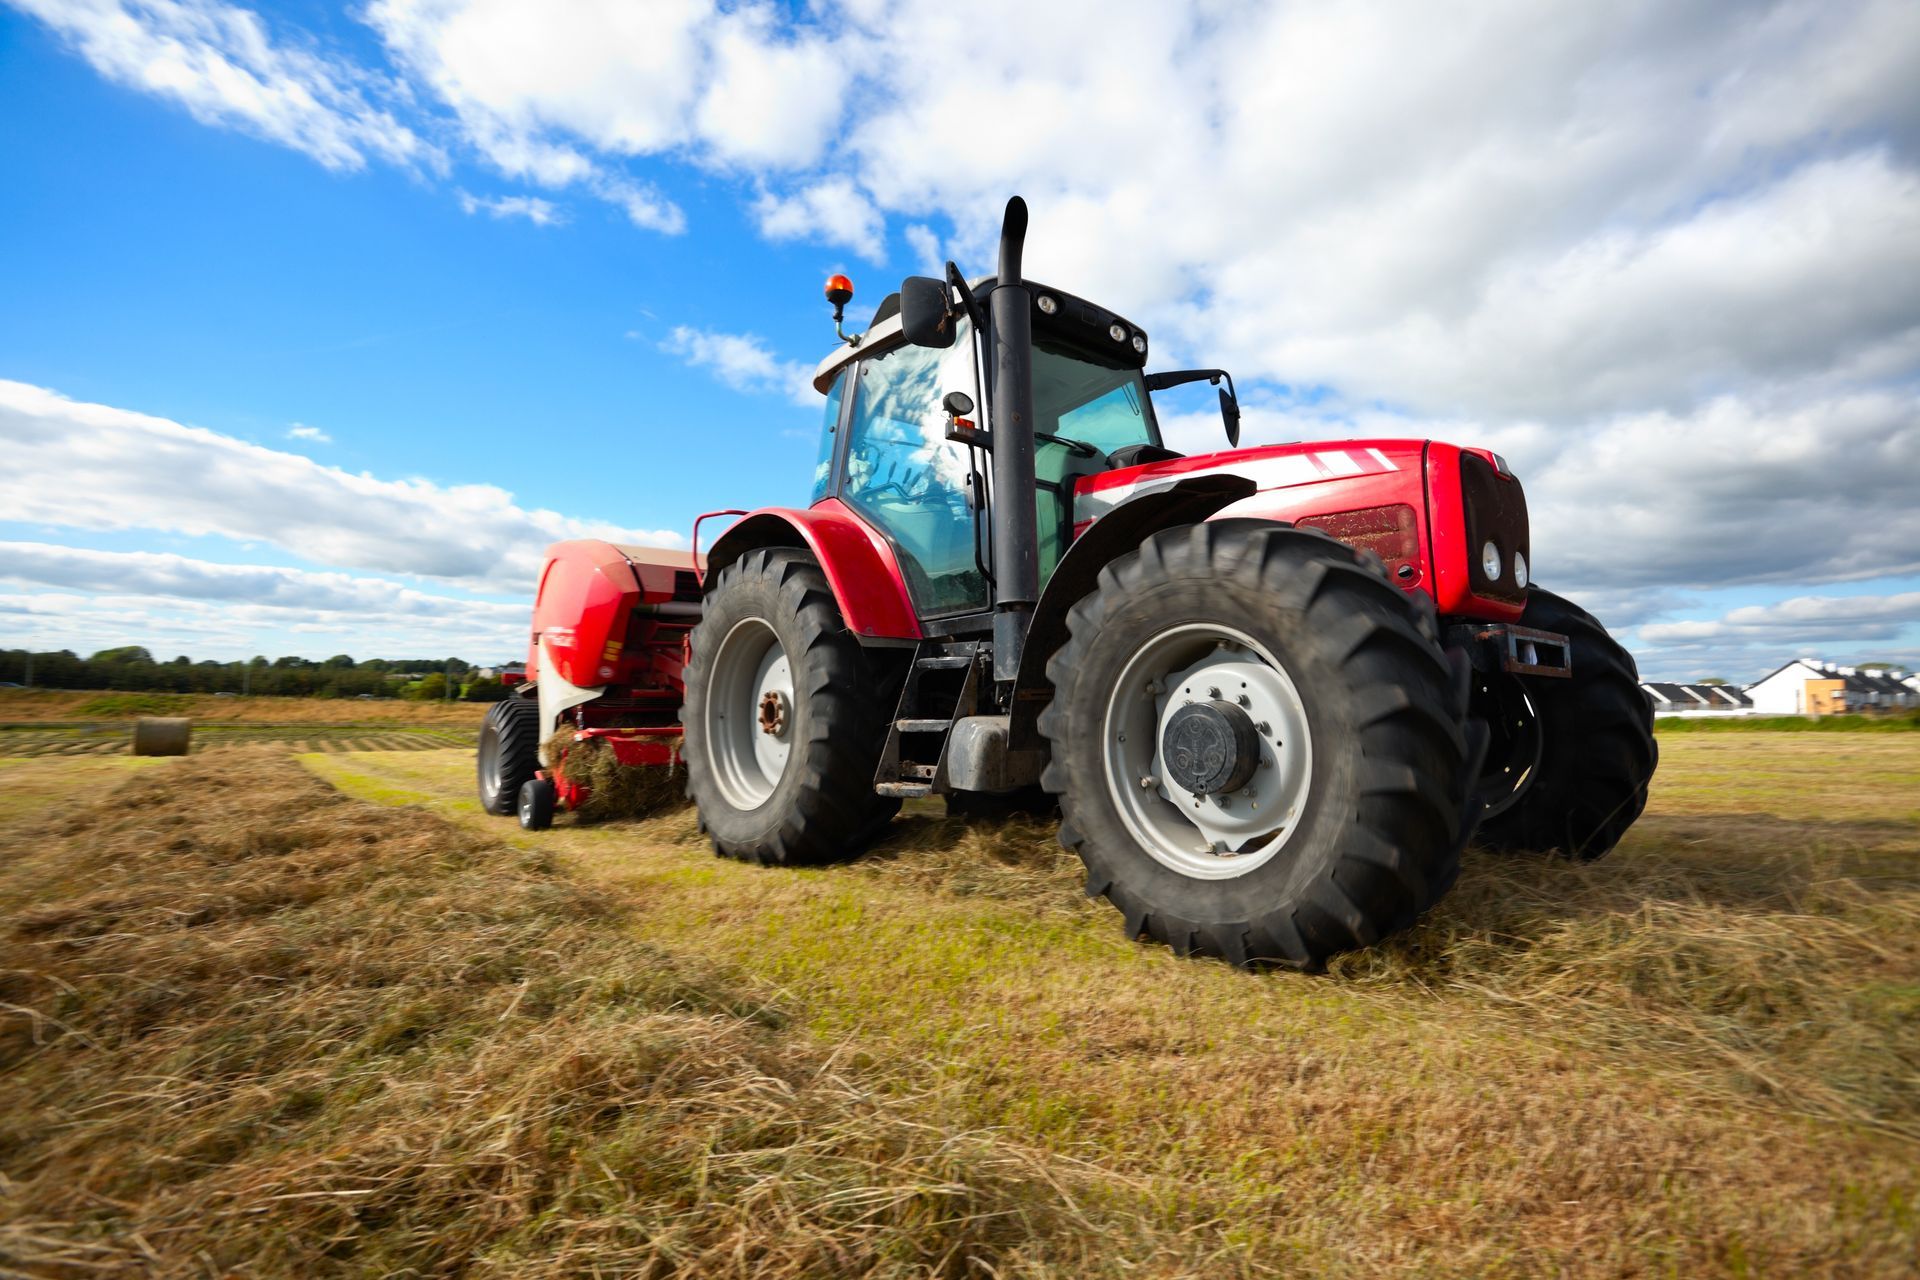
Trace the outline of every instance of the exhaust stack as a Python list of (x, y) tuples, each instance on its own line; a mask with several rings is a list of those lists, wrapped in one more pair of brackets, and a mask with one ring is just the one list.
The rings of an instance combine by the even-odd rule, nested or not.
[(992, 463), (994, 505), (993, 536), (994, 600), (993, 604), (994, 674), (997, 682), (1012, 682), (1018, 674), (1028, 627), (1039, 590), (1032, 378), (1031, 297), (1020, 272), (1029, 212), (1023, 199), (1014, 195), (1007, 204), (1000, 243), (997, 282), (989, 297), (993, 337), (991, 397)]

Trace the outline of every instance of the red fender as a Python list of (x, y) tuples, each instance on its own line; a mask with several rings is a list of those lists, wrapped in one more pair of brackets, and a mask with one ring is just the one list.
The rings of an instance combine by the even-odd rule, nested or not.
[(749, 513), (723, 533), (705, 559), (709, 578), (751, 550), (772, 546), (807, 547), (822, 567), (849, 630), (862, 637), (918, 641), (923, 635), (893, 548), (839, 499), (828, 497), (809, 509), (765, 508)]

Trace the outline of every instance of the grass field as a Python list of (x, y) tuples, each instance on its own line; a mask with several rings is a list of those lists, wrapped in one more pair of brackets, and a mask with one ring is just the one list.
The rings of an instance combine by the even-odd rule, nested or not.
[(465, 751), (284, 755), (19, 761), (0, 767), (3, 1037), (0, 1041), (0, 1255), (26, 1274), (456, 1274), (1156, 1276), (1911, 1275), (1920, 1236), (1920, 741), (1901, 734), (1714, 733), (1667, 738), (1651, 810), (1612, 858), (1592, 868), (1471, 853), (1459, 886), (1413, 933), (1316, 976), (1243, 973), (1128, 943), (1039, 824), (963, 827), (928, 811), (906, 815), (880, 850), (843, 868), (774, 872), (712, 859), (686, 811), (530, 835), (476, 812)]
[(121, 693), (33, 689), (0, 689), (0, 726), (58, 724), (127, 724), (140, 715), (190, 716), (199, 725), (313, 725), (412, 728), (443, 727), (476, 731), (487, 710), (486, 704), (454, 702), (413, 702), (394, 699), (341, 699)]
[(271, 745), (302, 753), (425, 750), (472, 747), (487, 709), (484, 704), (345, 700), (282, 697), (230, 698), (196, 695), (140, 694), (36, 690), (0, 690), (0, 758), (123, 756), (128, 750), (133, 720), (140, 715), (189, 716), (193, 721), (191, 752)]

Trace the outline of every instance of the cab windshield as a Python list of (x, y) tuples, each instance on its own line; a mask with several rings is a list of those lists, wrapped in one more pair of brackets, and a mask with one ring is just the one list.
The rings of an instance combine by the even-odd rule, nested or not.
[(1037, 448), (1045, 448), (1047, 434), (1089, 445), (1104, 455), (1131, 444), (1159, 444), (1140, 370), (1117, 360), (1105, 361), (1094, 355), (1036, 333), (1033, 348), (1033, 379), (1036, 428), (1042, 435)]

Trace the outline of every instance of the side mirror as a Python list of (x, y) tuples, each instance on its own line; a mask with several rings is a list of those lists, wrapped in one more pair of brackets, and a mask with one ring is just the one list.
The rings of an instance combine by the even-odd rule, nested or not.
[(903, 280), (899, 293), (899, 305), (903, 331), (908, 342), (915, 346), (938, 349), (951, 348), (955, 339), (955, 325), (946, 282), (928, 277), (910, 277)]
[(1219, 391), (1219, 401), (1229, 447), (1238, 447), (1241, 433), (1241, 412), (1236, 399), (1224, 388)]

